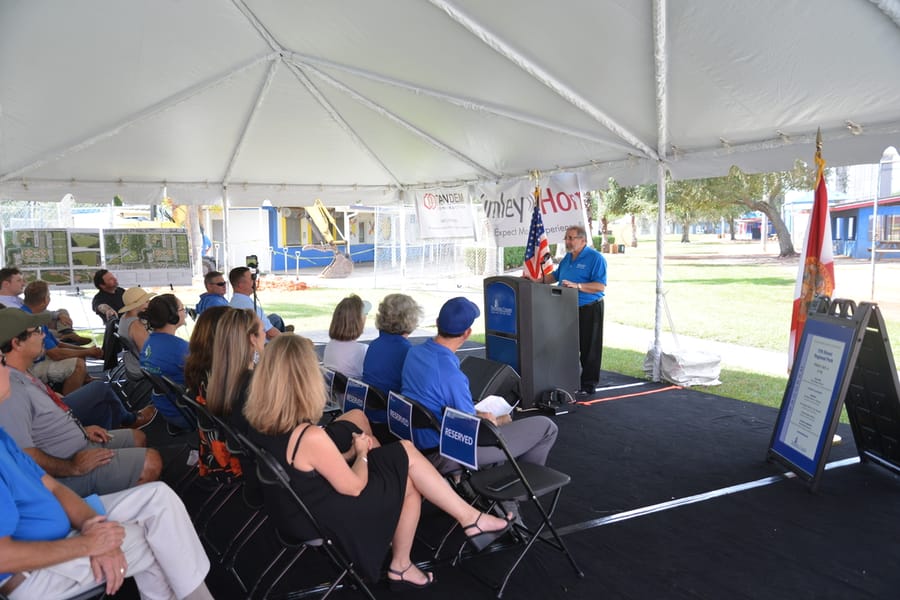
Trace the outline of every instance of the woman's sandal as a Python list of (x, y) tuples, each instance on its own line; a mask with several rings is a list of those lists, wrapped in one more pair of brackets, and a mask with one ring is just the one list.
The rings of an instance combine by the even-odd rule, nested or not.
[(495, 541), (509, 530), (512, 519), (508, 516), (504, 518), (506, 522), (505, 526), (501, 529), (490, 531), (485, 531), (478, 525), (480, 518), (486, 513), (480, 513), (478, 517), (474, 523), (463, 527), (464, 532), (473, 528), (478, 531), (472, 535), (466, 534), (468, 543), (472, 545), (478, 553)]
[(423, 589), (428, 587), (435, 582), (433, 572), (423, 572), (429, 580), (425, 583), (419, 584), (405, 579), (405, 573), (412, 567), (414, 563), (410, 563), (405, 569), (399, 571), (391, 568), (388, 569), (389, 573), (395, 575), (399, 576), (399, 579), (392, 579), (388, 577), (390, 591), (402, 591), (412, 589)]

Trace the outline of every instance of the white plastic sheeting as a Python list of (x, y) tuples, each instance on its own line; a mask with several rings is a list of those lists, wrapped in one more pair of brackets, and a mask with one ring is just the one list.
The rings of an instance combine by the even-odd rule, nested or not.
[(331, 205), (394, 203), (400, 190), (527, 178), (530, 172), (576, 171), (593, 187), (603, 187), (611, 175), (625, 184), (657, 181), (659, 161), (679, 179), (723, 174), (733, 163), (748, 171), (788, 169), (796, 158), (811, 159), (816, 128), (822, 128), (828, 165), (875, 162), (886, 145), (900, 145), (900, 11), (893, 0), (814, 2), (803, 0), (491, 0), (153, 0), (10, 0), (0, 3), (0, 199), (53, 200), (73, 191), (79, 201), (107, 202), (115, 193), (132, 203), (144, 203), (165, 187), (180, 202), (208, 203), (220, 200), (226, 187), (230, 204), (309, 205), (316, 197)]

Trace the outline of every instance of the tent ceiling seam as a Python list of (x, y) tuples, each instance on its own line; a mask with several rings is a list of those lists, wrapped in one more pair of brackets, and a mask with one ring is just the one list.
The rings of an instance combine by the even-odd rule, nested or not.
[(245, 3), (241, 0), (231, 0), (239, 12), (241, 12), (259, 34), (264, 41), (275, 52), (283, 53), (284, 49), (282, 45), (274, 38), (268, 30)]
[(633, 153), (635, 149), (629, 145), (601, 138), (593, 133), (561, 125), (520, 112), (470, 98), (455, 95), (425, 87), (370, 71), (324, 59), (299, 53), (291, 53), (291, 59), (297, 62), (318, 67), (337, 70), (372, 81), (408, 91), (414, 94), (433, 98), (465, 109), (485, 112), (572, 137), (585, 140), (619, 150)]
[(300, 83), (313, 97), (331, 117), (356, 143), (370, 158), (378, 164), (386, 175), (399, 187), (403, 187), (399, 179), (392, 171), (369, 146), (333, 105), (329, 102), (301, 67), (285, 59), (285, 63)]
[(255, 102), (246, 119), (240, 134), (235, 144), (229, 161), (227, 165), (222, 179), (223, 185), (227, 185), (230, 180), (235, 165), (240, 155), (253, 122), (266, 98), (270, 89), (280, 61), (276, 59), (271, 62), (265, 79), (261, 86)]
[(60, 149), (50, 151), (42, 157), (5, 174), (0, 174), (0, 182), (6, 181), (23, 175), (23, 174), (91, 146), (103, 140), (116, 135), (122, 131), (148, 118), (166, 111), (202, 93), (211, 88), (228, 81), (263, 62), (270, 60), (276, 55), (271, 52), (263, 56), (254, 58), (240, 66), (229, 70), (208, 80), (182, 90), (125, 118), (117, 124), (96, 134), (90, 135), (78, 142), (64, 146)]
[(512, 47), (446, 0), (428, 0), (431, 4), (442, 10), (452, 19), (466, 29), (485, 44), (561, 97), (605, 127), (632, 146), (634, 150), (650, 158), (657, 159), (657, 153), (638, 138), (578, 93), (527, 58), (520, 54)]
[(395, 114), (383, 106), (373, 101), (313, 66), (307, 64), (306, 69), (337, 89), (348, 95), (353, 99), (409, 131), (440, 150), (453, 156), (471, 166), (486, 175), (495, 178), (501, 176), (480, 164), (472, 158), (453, 148)]
[(895, 0), (870, 0), (870, 2), (880, 9), (879, 10), (891, 19), (896, 26), (900, 27), (900, 4)]

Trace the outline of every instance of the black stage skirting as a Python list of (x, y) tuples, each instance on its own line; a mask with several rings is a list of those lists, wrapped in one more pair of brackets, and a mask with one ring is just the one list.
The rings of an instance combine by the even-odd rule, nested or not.
[[(783, 477), (784, 469), (765, 460), (777, 410), (665, 384), (655, 384), (603, 372), (603, 388), (592, 397), (595, 403), (573, 405), (570, 413), (554, 417), (561, 432), (548, 464), (573, 476), (554, 518), (586, 576), (579, 580), (562, 554), (536, 545), (512, 579), (504, 598), (712, 598), (895, 598), (900, 596), (900, 546), (895, 542), (900, 513), (900, 480), (879, 466), (852, 464), (856, 451), (848, 425), (838, 428), (844, 442), (833, 448), (828, 461), (838, 464), (823, 474), (818, 493), (812, 494), (801, 480)], [(433, 564), (438, 583), (418, 595), (423, 598), (492, 598), (492, 591), (445, 560)], [(327, 578), (329, 571), (315, 556), (300, 560), (279, 593)], [(511, 561), (515, 551), (509, 548), (481, 555), (467, 563), (489, 573), (496, 573)], [(207, 580), (217, 599), (239, 598), (231, 576), (216, 565)], [(433, 539), (447, 524), (446, 517), (425, 509), (420, 530), (423, 539)], [(266, 560), (268, 543), (262, 535), (245, 561)], [(430, 561), (430, 554), (424, 545), (416, 545), (414, 560)], [(376, 596), (391, 597), (387, 588), (375, 585)], [(337, 593), (338, 598), (360, 597), (350, 590)], [(525, 510), (526, 522), (534, 516)]]

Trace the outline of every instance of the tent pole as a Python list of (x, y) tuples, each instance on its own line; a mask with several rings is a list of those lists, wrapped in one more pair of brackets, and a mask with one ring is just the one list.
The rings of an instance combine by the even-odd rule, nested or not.
[(656, 240), (656, 300), (655, 309), (654, 340), (652, 352), (653, 365), (652, 380), (656, 382), (660, 381), (661, 345), (660, 341), (661, 337), (662, 315), (664, 308), (663, 281), (664, 243), (666, 204), (666, 170), (663, 162), (659, 162), (657, 167), (658, 175), (658, 206)]
[(656, 237), (656, 296), (653, 346), (650, 355), (652, 362), (652, 380), (657, 383), (661, 378), (661, 342), (662, 314), (666, 305), (663, 290), (664, 241), (666, 206), (666, 150), (669, 142), (668, 121), (668, 99), (667, 80), (668, 64), (667, 41), (667, 0), (653, 0), (653, 26), (657, 121), (658, 132), (657, 149), (659, 160), (657, 164), (658, 190), (658, 207)]
[(230, 245), (230, 224), (229, 211), (230, 207), (228, 199), (227, 184), (222, 186), (223, 229), (224, 234), (223, 247), (223, 259), (222, 272), (226, 274), (226, 278), (231, 268)]

